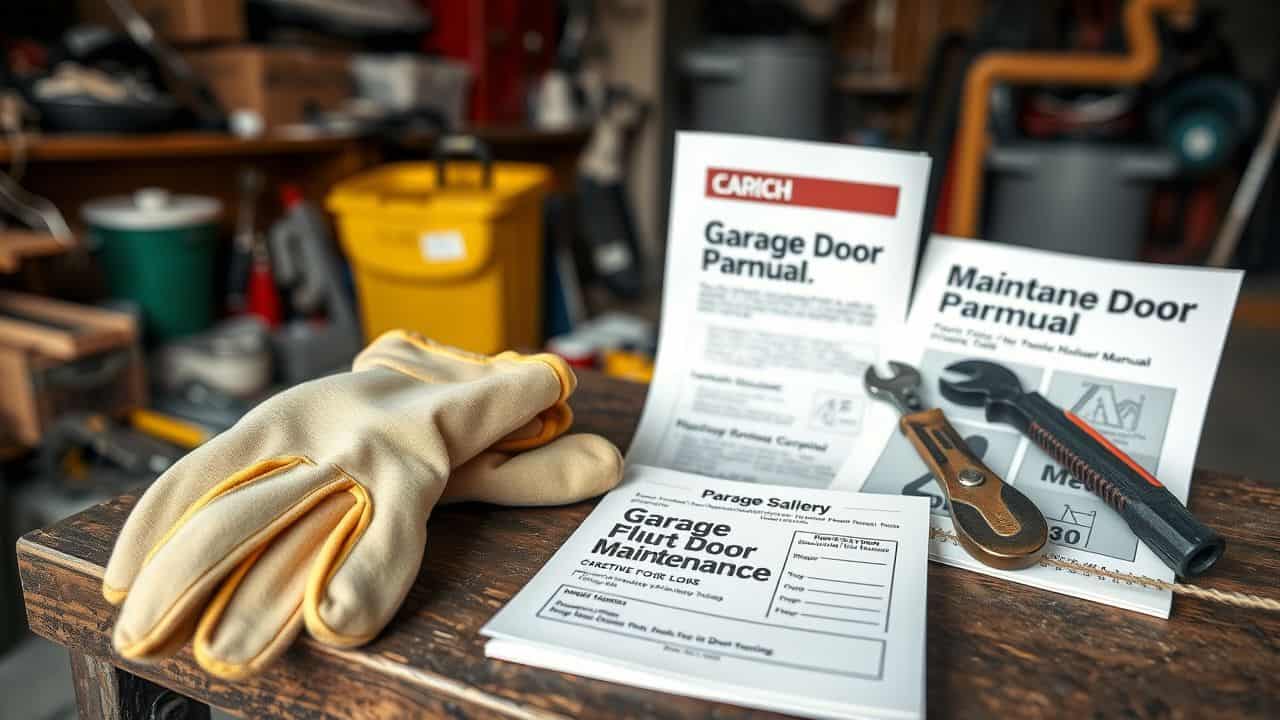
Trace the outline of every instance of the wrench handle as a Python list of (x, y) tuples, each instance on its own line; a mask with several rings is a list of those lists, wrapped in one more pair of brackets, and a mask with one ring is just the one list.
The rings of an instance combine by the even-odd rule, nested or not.
[(1006, 484), (975, 455), (938, 408), (902, 416), (899, 427), (928, 466), (947, 498), (955, 531), (963, 547), (976, 559), (987, 565), (1003, 569), (1020, 569), (1034, 564), (1047, 545), (1047, 523), (1038, 508), (1018, 490)]
[(1020, 416), (1015, 423), (1042, 449), (1087, 488), (1119, 513), (1138, 537), (1179, 576), (1186, 577), (1201, 574), (1214, 564), (1222, 554), (1225, 544), (1220, 535), (1202, 523), (1156, 478), (1077, 415), (1056, 406), (1038, 393), (1032, 392), (1020, 397), (1011, 404)]

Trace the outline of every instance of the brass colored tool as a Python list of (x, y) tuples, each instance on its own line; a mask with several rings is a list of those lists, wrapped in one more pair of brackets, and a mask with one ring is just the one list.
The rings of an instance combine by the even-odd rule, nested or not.
[(974, 455), (940, 409), (924, 410), (917, 391), (921, 384), (920, 373), (908, 364), (890, 361), (893, 376), (885, 378), (876, 373), (874, 366), (868, 368), (864, 376), (865, 387), (872, 397), (891, 403), (903, 413), (900, 428), (930, 469), (946, 496), (957, 537), (969, 554), (984, 564), (1001, 569), (1020, 569), (1034, 565), (1046, 547), (1048, 536), (1047, 524), (1041, 512), (1025, 495), (1003, 481)]

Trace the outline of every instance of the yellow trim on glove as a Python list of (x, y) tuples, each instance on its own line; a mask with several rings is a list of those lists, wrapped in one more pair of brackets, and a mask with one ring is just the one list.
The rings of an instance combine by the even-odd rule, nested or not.
[(163, 647), (174, 631), (180, 618), (178, 611), (184, 609), (186, 599), (210, 574), (220, 569), (227, 561), (247, 546), (253, 547), (255, 554), (265, 547), (294, 521), (315, 507), (331, 494), (351, 489), (352, 479), (343, 472), (341, 478), (335, 482), (319, 487), (275, 517), (243, 542), (233, 547), (222, 561), (209, 567), (185, 587), (161, 617), (144, 636), (124, 646), (117, 645), (116, 650), (124, 658), (134, 660), (147, 658), (158, 648)]
[[(288, 470), (301, 464), (315, 465), (314, 461), (304, 456), (292, 455), (272, 458), (259, 461), (235, 473), (209, 490), (189, 506), (178, 519), (148, 551), (140, 567), (145, 567), (157, 553), (197, 511), (206, 506), (218, 497), (253, 482)], [(127, 596), (129, 588), (117, 588), (109, 586), (103, 581), (103, 596), (110, 604), (119, 605)]]
[(353, 484), (349, 489), (356, 500), (355, 505), (349, 509), (329, 536), (312, 566), (306, 587), (303, 611), (308, 631), (322, 642), (341, 647), (350, 647), (363, 644), (372, 639), (377, 633), (366, 636), (347, 635), (332, 629), (322, 618), (319, 609), (329, 583), (345, 561), (371, 522), (374, 510), (372, 500), (365, 488), (350, 475), (338, 468)]
[[(210, 655), (205, 648), (211, 644), (211, 636), (232, 598), (245, 577), (268, 547), (270, 543), (264, 543), (261, 547), (244, 560), (236, 570), (226, 579), (205, 610), (198, 624), (192, 639), (192, 649), (198, 663), (209, 672), (225, 679), (232, 680), (241, 679), (250, 673), (253, 659), (243, 664), (230, 663)], [(288, 629), (287, 623), (280, 628), (281, 633)], [(265, 647), (270, 648), (271, 642)]]

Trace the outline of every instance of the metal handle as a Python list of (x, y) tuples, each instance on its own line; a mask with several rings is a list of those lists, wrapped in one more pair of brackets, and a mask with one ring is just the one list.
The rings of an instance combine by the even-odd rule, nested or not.
[(1101, 498), (1121, 515), (1132, 530), (1156, 555), (1180, 576), (1187, 577), (1203, 573), (1221, 557), (1226, 543), (1220, 535), (1199, 521), (1154, 476), (1075, 414), (1062, 410), (1037, 393), (1029, 393), (1014, 401), (1013, 406), (1023, 417), (1027, 434), (1048, 454), (1065, 468), (1091, 492)]
[(437, 167), (437, 188), (446, 188), (447, 180), (446, 166), (449, 160), (466, 159), (480, 162), (482, 170), (482, 187), (491, 188), (492, 178), (492, 154), (489, 146), (474, 135), (461, 134), (459, 135), (444, 135), (436, 142), (432, 155)]

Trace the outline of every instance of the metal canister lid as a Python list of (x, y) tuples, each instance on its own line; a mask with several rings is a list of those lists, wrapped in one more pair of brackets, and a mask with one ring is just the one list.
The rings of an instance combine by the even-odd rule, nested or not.
[(194, 195), (175, 195), (162, 188), (142, 188), (131, 195), (103, 197), (86, 203), (81, 212), (86, 222), (102, 228), (124, 230), (153, 230), (185, 227), (203, 224), (217, 219), (222, 209), (222, 204), (217, 198)]

